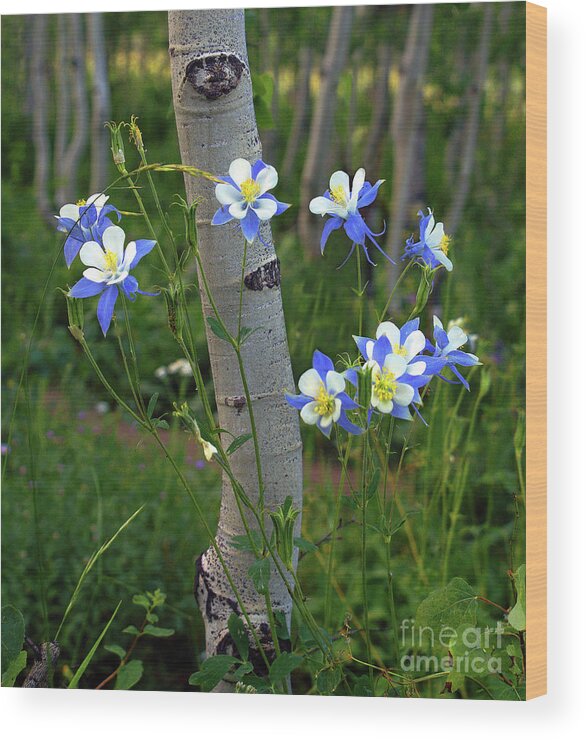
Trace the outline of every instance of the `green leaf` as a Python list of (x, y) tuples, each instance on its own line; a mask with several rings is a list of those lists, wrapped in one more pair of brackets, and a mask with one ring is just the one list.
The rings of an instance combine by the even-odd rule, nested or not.
[(232, 343), (232, 339), (231, 337), (216, 318), (210, 315), (207, 319), (208, 324), (213, 333), (219, 338), (229, 343)]
[(147, 416), (150, 420), (152, 417), (159, 397), (159, 392), (155, 392), (151, 397), (148, 404), (147, 411)]
[(116, 678), (115, 689), (118, 690), (127, 690), (131, 688), (139, 682), (143, 674), (143, 664), (141, 660), (133, 659), (121, 668)]
[(479, 679), (491, 673), (491, 654), (484, 649), (483, 630), (471, 624), (463, 623), (457, 627), (457, 635), (450, 640), (449, 648), (453, 663), (452, 668), (446, 679), (446, 683), (451, 684), (451, 693), (463, 688), (467, 676)]
[[(231, 546), (238, 550), (249, 552), (254, 552), (249, 536), (246, 534), (242, 535), (237, 535), (231, 539)], [(252, 530), (251, 535), (257, 550), (262, 550), (262, 537), (259, 531)]]
[(369, 500), (373, 497), (377, 490), (379, 484), (381, 473), (380, 468), (376, 468), (374, 472), (373, 476), (366, 490), (366, 499)]
[(5, 671), (3, 672), (1, 682), (2, 687), (13, 687), (18, 676), (26, 666), (27, 662), (27, 655), (26, 651), (21, 651), (8, 665)]
[(93, 645), (86, 657), (81, 664), (68, 685), (68, 689), (76, 689), (80, 679), (82, 677), (91, 661), (98, 647), (105, 636), (117, 613), (123, 601), (120, 601), (114, 611), (108, 622)]
[(125, 634), (137, 635), (141, 633), (140, 632), (137, 627), (133, 625), (130, 625), (126, 627), (121, 631)]
[(139, 605), (143, 607), (148, 610), (151, 605), (149, 598), (144, 594), (135, 594), (132, 599), (133, 604)]
[(166, 430), (170, 429), (169, 428), (169, 424), (166, 420), (162, 418), (158, 418), (158, 419), (153, 420), (154, 425), (156, 428), (160, 428)]
[(508, 617), (508, 621), (511, 626), (518, 631), (524, 631), (526, 628), (526, 588), (525, 584), (526, 576), (526, 567), (524, 563), (517, 569), (513, 575), (517, 597), (516, 604), (509, 613)]
[(233, 678), (237, 681), (241, 680), (243, 676), (253, 671), (253, 665), (248, 661), (243, 663), (235, 670), (233, 674)]
[(253, 334), (261, 329), (261, 327), (250, 328), (248, 327), (241, 327), (239, 338), (239, 345), (243, 345)]
[(300, 536), (294, 538), (294, 545), (300, 549), (303, 552), (309, 553), (317, 551), (318, 547), (313, 543), (312, 543)]
[(282, 652), (271, 665), (269, 671), (269, 678), (272, 684), (277, 684), (287, 677), (291, 672), (303, 662), (303, 656), (296, 655), (285, 652)]
[(9, 604), (3, 607), (1, 611), (1, 644), (2, 660), (1, 669), (3, 673), (14, 660), (19, 656), (24, 642), (25, 630), (24, 618), (20, 611), (14, 606)]
[[(319, 693), (323, 695), (332, 695), (336, 689), (342, 678), (342, 671), (340, 665), (335, 665), (331, 666), (327, 666), (320, 670), (316, 678), (316, 687)], [(372, 691), (370, 694), (365, 694), (363, 693), (357, 694), (362, 696), (366, 695), (372, 695)]]
[(242, 446), (249, 440), (252, 438), (252, 434), (244, 434), (239, 436), (234, 439), (226, 450), (226, 454), (229, 456)]
[(421, 627), (429, 627), (435, 632), (441, 630), (442, 626), (449, 626), (455, 629), (464, 622), (476, 624), (477, 605), (476, 596), (470, 585), (462, 578), (456, 577), (445, 586), (433, 592), (421, 602), (416, 613), (416, 624)]
[(121, 660), (125, 658), (126, 652), (124, 648), (117, 644), (104, 644), (104, 649), (118, 656)]
[(251, 578), (255, 588), (259, 594), (263, 595), (269, 592), (268, 591), (270, 578), (270, 564), (267, 558), (262, 558), (253, 562), (248, 571), (248, 574)]
[(163, 628), (155, 626), (151, 624), (147, 624), (144, 629), (143, 632), (154, 637), (160, 637), (162, 638), (172, 636), (175, 632), (175, 630), (170, 628)]
[(201, 686), (202, 691), (211, 691), (224, 677), (227, 674), (237, 661), (236, 657), (225, 655), (214, 655), (206, 659), (202, 665), (200, 670), (189, 677), (189, 685)]
[(247, 630), (242, 620), (236, 613), (232, 613), (228, 620), (228, 626), (229, 632), (236, 646), (240, 657), (243, 661), (247, 661), (249, 656), (249, 643)]

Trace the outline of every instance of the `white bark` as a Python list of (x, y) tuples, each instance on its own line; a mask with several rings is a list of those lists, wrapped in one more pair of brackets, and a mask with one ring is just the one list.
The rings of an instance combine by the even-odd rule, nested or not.
[[(262, 153), (255, 120), (242, 10), (172, 11), (169, 15), (169, 36), (174, 104), (182, 161), (225, 176), (231, 161), (240, 156), (254, 162)], [(290, 494), (297, 509), (302, 505), (301, 445), (297, 413), (286, 404), (283, 391), (294, 388), (281, 300), (279, 269), (268, 224), (260, 229), (267, 248), (257, 240), (248, 248), (242, 326), (259, 329), (243, 347), (243, 356), (259, 437), (267, 508), (273, 510)], [(212, 183), (186, 177), (188, 201), (199, 200), (198, 217), (199, 243), (206, 274), (219, 310), (232, 332), (236, 329), (244, 239), (232, 224), (211, 227), (210, 220), (217, 207)], [(272, 652), (264, 599), (256, 592), (247, 573), (252, 556), (235, 549), (230, 542), (244, 531), (230, 482), (225, 478), (216, 540), (263, 644)], [(210, 548), (199, 558), (195, 591), (205, 624), (207, 655), (233, 649), (227, 627), (228, 616), (238, 608), (215, 551)], [(250, 423), (235, 355), (231, 347), (208, 330), (207, 337), (220, 426), (237, 436), (250, 432)], [(241, 482), (251, 500), (259, 499), (253, 443), (249, 441), (230, 458), (236, 478)], [(274, 609), (290, 618), (292, 606), (288, 590), (273, 570), (269, 592)], [(213, 313), (201, 290), (205, 316)]]
[(433, 19), (434, 5), (413, 5), (405, 49), (401, 63), (401, 80), (394, 106), (391, 128), (394, 150), (392, 189), (391, 218), (387, 238), (387, 252), (398, 264), (389, 268), (389, 287), (392, 288), (401, 268), (399, 260), (403, 245), (402, 237), (406, 224), (407, 208), (411, 191), (411, 182), (417, 155), (417, 146), (420, 139), (420, 129), (424, 112), (421, 92), (427, 67)]
[(302, 243), (306, 249), (308, 256), (319, 256), (319, 233), (323, 227), (319, 220), (309, 212), (307, 205), (314, 196), (322, 194), (327, 185), (330, 173), (326, 170), (328, 163), (327, 152), (331, 149), (338, 82), (347, 58), (352, 27), (353, 8), (349, 6), (337, 6), (333, 10), (326, 51), (323, 62), (320, 90), (314, 108), (307, 152), (302, 176), (299, 218), (299, 231)]
[(105, 46), (103, 17), (102, 13), (90, 13), (86, 17), (88, 40), (92, 63), (91, 153), (90, 182), (90, 193), (98, 192), (106, 187), (108, 165), (111, 160), (109, 153), (109, 134), (104, 124), (110, 117), (110, 93), (107, 60)]
[(480, 120), (481, 107), (487, 75), (494, 8), (491, 2), (484, 5), (484, 15), (477, 57), (475, 77), (468, 92), (468, 107), (466, 123), (463, 136), (463, 145), (457, 182), (450, 210), (445, 219), (447, 229), (453, 233), (457, 232), (463, 213), (470, 187), (473, 170), (476, 158), (476, 150)]

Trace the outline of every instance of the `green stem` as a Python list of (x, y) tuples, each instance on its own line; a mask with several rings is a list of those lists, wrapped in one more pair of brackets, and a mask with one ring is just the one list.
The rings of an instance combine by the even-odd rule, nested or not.
[(398, 287), (401, 283), (404, 277), (414, 262), (412, 258), (407, 264), (397, 280), (389, 296), (385, 306), (382, 312), (378, 318), (379, 322), (384, 319), (391, 304), (394, 295)]
[[(366, 553), (367, 539), (366, 541), (367, 525), (367, 485), (368, 445), (369, 436), (368, 431), (364, 436), (361, 481), (362, 526), (361, 539), (361, 569), (362, 591), (364, 615), (365, 638), (367, 658), (368, 662), (372, 663), (369, 622), (369, 615), (367, 573)], [(372, 686), (374, 678), (372, 668), (369, 668), (369, 675)]]

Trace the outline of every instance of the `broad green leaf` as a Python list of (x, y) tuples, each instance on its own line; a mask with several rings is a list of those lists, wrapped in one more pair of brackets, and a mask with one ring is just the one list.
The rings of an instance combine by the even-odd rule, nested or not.
[(175, 630), (171, 628), (163, 628), (155, 626), (151, 624), (147, 624), (143, 630), (144, 634), (150, 635), (154, 637), (167, 637), (172, 636), (175, 632)]
[(127, 690), (131, 688), (139, 682), (143, 674), (143, 663), (139, 660), (133, 659), (122, 667), (116, 677), (115, 689), (120, 690)]
[[(231, 540), (231, 544), (235, 549), (248, 552), (254, 552), (254, 548), (252, 547), (249, 535), (245, 534), (243, 535), (237, 535)], [(261, 550), (263, 545), (261, 533), (252, 529), (251, 534), (257, 550)]]
[(317, 551), (318, 547), (313, 543), (312, 543), (300, 536), (294, 538), (294, 545), (299, 548), (302, 552), (309, 553)]
[(132, 599), (132, 602), (137, 605), (144, 607), (145, 609), (149, 609), (151, 604), (150, 600), (146, 595), (142, 594), (135, 594)]
[(229, 343), (232, 343), (232, 339), (230, 335), (226, 332), (218, 320), (212, 316), (208, 316), (207, 319), (208, 324), (213, 333), (219, 338)]
[(190, 685), (200, 686), (203, 692), (212, 690), (224, 677), (227, 674), (237, 661), (235, 657), (227, 655), (214, 655), (206, 659), (202, 665), (200, 670), (190, 676), (189, 681)]
[(91, 661), (98, 647), (105, 636), (117, 613), (123, 601), (120, 601), (113, 613), (108, 622), (78, 669), (71, 680), (68, 686), (68, 689), (76, 689), (80, 679), (82, 677)]
[(235, 670), (233, 674), (233, 678), (237, 681), (241, 680), (245, 675), (253, 671), (253, 665), (248, 661), (243, 663)]
[(271, 665), (269, 671), (269, 677), (272, 684), (277, 684), (287, 677), (291, 672), (303, 662), (303, 656), (296, 655), (286, 652), (282, 652)]
[(149, 419), (152, 418), (157, 402), (159, 397), (159, 393), (157, 392), (152, 395), (149, 401), (147, 409), (147, 416)]
[(118, 656), (121, 660), (125, 658), (126, 653), (125, 649), (121, 646), (117, 644), (104, 644), (104, 649)]
[(456, 577), (445, 586), (433, 592), (421, 602), (416, 613), (416, 624), (421, 627), (429, 627), (435, 632), (439, 632), (443, 626), (449, 626), (455, 629), (463, 623), (476, 624), (477, 605), (476, 596), (472, 588), (464, 579)]
[(252, 438), (252, 434), (244, 434), (239, 436), (234, 439), (226, 450), (226, 454), (229, 456), (242, 446), (249, 440)]
[(163, 418), (153, 419), (154, 427), (159, 428), (166, 430), (170, 429), (169, 428), (169, 425), (167, 421)]
[(132, 625), (129, 625), (121, 631), (125, 634), (137, 635), (141, 633), (140, 632), (136, 626)]
[(239, 342), (242, 346), (255, 332), (260, 331), (261, 327), (250, 328), (248, 327), (241, 327), (239, 338)]
[(265, 595), (268, 591), (270, 578), (270, 564), (267, 558), (262, 558), (253, 562), (248, 571), (248, 573), (252, 580), (255, 588), (259, 594)]
[(22, 649), (25, 633), (25, 625), (23, 616), (17, 608), (10, 604), (3, 607), (1, 611), (1, 643), (2, 661), (1, 665), (3, 674), (8, 667), (19, 655)]
[(508, 618), (509, 624), (515, 629), (523, 632), (526, 628), (526, 587), (525, 583), (526, 577), (526, 566), (523, 564), (517, 569), (513, 575), (517, 596), (517, 600), (515, 605), (509, 613)]
[(21, 651), (8, 665), (5, 671), (3, 672), (1, 682), (2, 687), (13, 687), (18, 676), (26, 666), (27, 662), (27, 655), (26, 651)]
[[(324, 667), (316, 676), (316, 687), (319, 693), (327, 696), (332, 695), (335, 691), (342, 678), (342, 668), (338, 665)], [(360, 692), (362, 693), (356, 694), (361, 696), (372, 695), (372, 691), (368, 694)]]
[(453, 663), (452, 668), (446, 680), (451, 686), (451, 692), (461, 689), (465, 683), (465, 677), (470, 676), (478, 679), (495, 672), (492, 667), (499, 662), (484, 647), (486, 643), (483, 637), (484, 631), (471, 624), (463, 623), (457, 629), (457, 635), (450, 640), (449, 649)]
[(243, 661), (247, 661), (249, 656), (249, 643), (247, 630), (242, 620), (236, 613), (232, 613), (228, 620), (228, 626), (229, 632), (236, 646), (240, 657)]

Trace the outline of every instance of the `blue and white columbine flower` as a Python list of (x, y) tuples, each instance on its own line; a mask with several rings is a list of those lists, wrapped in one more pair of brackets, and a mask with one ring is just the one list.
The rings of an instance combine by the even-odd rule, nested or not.
[(373, 203), (377, 196), (378, 190), (384, 180), (379, 180), (373, 185), (365, 181), (365, 171), (362, 167), (355, 172), (351, 189), (349, 175), (344, 171), (335, 171), (330, 178), (330, 188), (324, 194), (311, 200), (309, 208), (312, 213), (331, 217), (326, 221), (321, 238), (320, 247), (323, 254), (328, 238), (333, 231), (343, 226), (346, 233), (352, 243), (351, 249), (343, 264), (350, 258), (357, 245), (362, 247), (368, 261), (374, 265), (369, 255), (365, 239), (369, 239), (386, 258), (393, 262), (376, 241), (374, 237), (381, 235), (370, 230), (359, 211), (360, 209)]
[(300, 394), (296, 395), (286, 393), (286, 398), (289, 404), (300, 411), (301, 418), (307, 424), (316, 425), (325, 436), (329, 437), (334, 423), (338, 424), (352, 434), (359, 434), (363, 431), (347, 419), (346, 412), (359, 407), (345, 391), (346, 383), (343, 375), (334, 370), (334, 365), (331, 359), (317, 349), (313, 356), (313, 367), (303, 373), (300, 377), (298, 383)]
[(105, 337), (110, 325), (119, 291), (120, 289), (130, 301), (135, 300), (137, 293), (151, 296), (157, 294), (145, 292), (139, 289), (137, 279), (129, 273), (156, 244), (153, 240), (139, 240), (131, 242), (124, 248), (125, 234), (120, 227), (112, 225), (102, 233), (102, 245), (96, 241), (88, 241), (80, 248), (80, 259), (87, 267), (81, 279), (71, 288), (69, 295), (75, 298), (85, 298), (101, 294), (97, 309), (97, 315), (102, 331)]
[(433, 317), (434, 329), (434, 338), (436, 342), (435, 348), (428, 342), (428, 349), (434, 350), (434, 358), (439, 360), (452, 371), (467, 390), (470, 390), (468, 382), (466, 380), (457, 369), (455, 365), (466, 366), (482, 365), (476, 355), (462, 351), (458, 349), (468, 341), (468, 337), (459, 325), (452, 325), (447, 332), (444, 329), (441, 320), (436, 316)]
[(217, 185), (215, 191), (216, 198), (221, 204), (221, 208), (217, 210), (212, 219), (212, 225), (221, 225), (236, 219), (246, 240), (251, 244), (259, 233), (260, 224), (285, 211), (290, 205), (278, 201), (275, 197), (267, 192), (278, 184), (278, 174), (275, 168), (259, 160), (252, 165), (245, 159), (238, 158), (231, 163), (228, 177), (221, 178), (224, 182)]
[(68, 234), (64, 246), (64, 254), (67, 266), (69, 267), (79, 252), (83, 244), (89, 241), (100, 241), (104, 230), (112, 226), (112, 221), (106, 216), (110, 213), (116, 213), (119, 221), (121, 216), (118, 210), (112, 205), (107, 204), (108, 197), (102, 193), (96, 193), (84, 200), (80, 200), (75, 204), (66, 204), (60, 210), (59, 216), (56, 216), (58, 230)]
[(409, 259), (414, 258), (418, 259), (424, 264), (434, 269), (442, 265), (450, 272), (453, 268), (453, 264), (447, 255), (450, 239), (444, 232), (443, 223), (439, 222), (436, 225), (432, 210), (428, 208), (428, 216), (421, 211), (417, 212), (420, 219), (420, 238), (417, 243), (412, 236), (407, 240), (403, 259)]
[(399, 353), (395, 353), (388, 337), (382, 334), (373, 344), (370, 354), (370, 358), (366, 360), (365, 367), (371, 370), (372, 384), (369, 418), (373, 410), (402, 419), (411, 420), (411, 416), (408, 409), (409, 405), (420, 401), (417, 389), (428, 382), (429, 377), (424, 375), (425, 363), (421, 362), (408, 363), (406, 357)]

